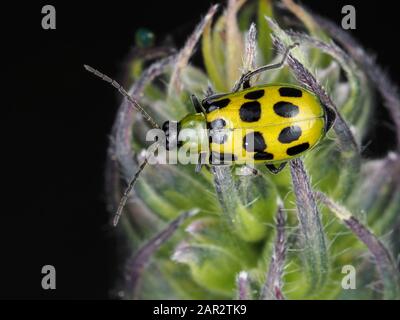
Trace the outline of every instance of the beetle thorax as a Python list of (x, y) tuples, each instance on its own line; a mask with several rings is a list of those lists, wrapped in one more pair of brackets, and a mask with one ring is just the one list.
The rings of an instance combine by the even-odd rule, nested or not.
[(174, 121), (169, 121), (165, 122), (163, 126), (163, 130), (166, 136), (166, 146), (168, 150), (176, 148), (184, 148), (189, 151), (190, 150), (194, 152), (208, 152), (208, 135), (205, 116), (201, 113), (195, 114), (189, 114), (182, 119), (178, 122)]

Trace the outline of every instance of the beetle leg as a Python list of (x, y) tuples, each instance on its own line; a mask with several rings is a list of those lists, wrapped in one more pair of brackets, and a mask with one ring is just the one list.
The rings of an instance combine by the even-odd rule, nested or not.
[(205, 163), (207, 155), (207, 153), (203, 152), (199, 154), (198, 163), (196, 165), (195, 172), (198, 173), (200, 172), (202, 167)]
[(201, 169), (203, 165), (202, 163), (197, 163), (195, 169), (195, 173), (200, 173)]
[[(235, 85), (232, 90), (232, 92), (237, 92), (239, 91), (242, 86), (244, 88), (242, 89), (247, 89), (251, 87), (250, 82), (250, 78), (248, 77), (247, 76), (251, 73), (249, 70), (247, 73), (243, 73), (240, 78), (238, 82)], [(246, 80), (246, 76), (248, 78)], [(255, 71), (259, 69), (254, 70)]]
[(217, 99), (223, 97), (227, 95), (227, 93), (216, 93), (218, 94), (213, 94), (204, 98), (202, 101), (202, 105), (204, 105), (204, 104), (209, 102), (209, 101)]
[(204, 108), (199, 101), (197, 97), (193, 94), (191, 96), (192, 103), (194, 107), (196, 112), (199, 113), (205, 113), (205, 109)]
[(238, 167), (236, 170), (236, 175), (245, 176), (256, 176), (260, 175), (260, 171), (255, 168), (251, 166), (247, 165), (245, 165)]
[(287, 163), (288, 162), (285, 162), (281, 163), (277, 168), (275, 165), (271, 164), (267, 164), (265, 165), (266, 167), (271, 173), (276, 174), (280, 172), (282, 170), (283, 170)]
[(239, 91), (242, 86), (244, 90), (245, 89), (251, 87), (250, 83), (250, 79), (254, 76), (260, 73), (270, 70), (281, 68), (284, 64), (289, 54), (290, 50), (299, 45), (298, 43), (294, 43), (294, 44), (288, 47), (285, 52), (283, 56), (281, 61), (279, 63), (268, 65), (262, 66), (252, 71), (246, 72), (248, 73), (243, 74), (235, 86), (232, 91), (235, 92)]
[(251, 87), (250, 83), (250, 79), (245, 80), (243, 82), (243, 86), (242, 84), (243, 89), (247, 89)]

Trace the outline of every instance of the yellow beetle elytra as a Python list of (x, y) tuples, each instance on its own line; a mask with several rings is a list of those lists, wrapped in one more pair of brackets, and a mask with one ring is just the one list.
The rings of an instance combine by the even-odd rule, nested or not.
[[(250, 87), (250, 78), (261, 72), (282, 66), (292, 46), (288, 48), (281, 62), (277, 64), (264, 66), (242, 76), (232, 93), (216, 94), (207, 97), (200, 103), (195, 96), (191, 96), (197, 113), (187, 115), (175, 126), (178, 130), (191, 129), (198, 142), (198, 148), (200, 168), (201, 164), (208, 163), (213, 165), (233, 163), (237, 164), (256, 163), (264, 163), (272, 173), (277, 173), (283, 169), (287, 161), (302, 154), (316, 146), (333, 124), (335, 119), (335, 112), (322, 104), (317, 96), (308, 90), (298, 86), (289, 84), (270, 84)], [(187, 142), (178, 140), (180, 132), (170, 133), (171, 121), (166, 121), (163, 126), (167, 139), (167, 149), (171, 146), (181, 147)], [(210, 141), (204, 150), (204, 140)], [(192, 145), (196, 139), (188, 139)], [(208, 161), (203, 160), (209, 156)]]
[[(289, 84), (269, 84), (257, 86), (251, 86), (250, 81), (253, 76), (265, 71), (282, 67), (290, 51), (296, 44), (287, 48), (281, 61), (276, 64), (263, 66), (250, 72), (243, 74), (231, 92), (222, 94), (211, 94), (206, 97), (201, 102), (192, 94), (192, 100), (196, 113), (190, 114), (177, 122), (167, 120), (162, 126), (166, 139), (166, 149), (181, 148), (188, 144), (195, 150), (198, 155), (197, 172), (205, 164), (217, 165), (224, 164), (231, 164), (262, 163), (273, 173), (277, 173), (283, 169), (288, 160), (301, 155), (316, 146), (332, 126), (335, 119), (335, 111), (322, 104), (317, 96), (308, 90), (298, 86)], [(86, 69), (108, 82), (118, 89), (133, 106), (140, 112), (153, 128), (160, 128), (139, 104), (116, 82), (107, 76), (86, 65)], [(135, 182), (147, 163), (147, 157), (132, 179), (121, 200), (114, 222), (116, 224)], [(184, 130), (188, 139), (179, 140), (180, 134)]]
[[(314, 147), (330, 128), (333, 122), (334, 114), (322, 105), (317, 97), (309, 91), (297, 86), (285, 84), (273, 84), (253, 87), (234, 93), (207, 98), (201, 102), (204, 112), (189, 115), (178, 122), (177, 129), (194, 129), (196, 136), (208, 134), (209, 138), (210, 164), (233, 163), (246, 163), (251, 162), (268, 164), (270, 170), (275, 173), (279, 170), (269, 165), (284, 162), (293, 158)], [(171, 136), (169, 130), (171, 122), (166, 122), (163, 127), (167, 137)], [(199, 148), (199, 152), (208, 152)], [(179, 140), (177, 146), (183, 144)], [(209, 131), (203, 130), (206, 126)], [(179, 132), (173, 136), (178, 136)]]

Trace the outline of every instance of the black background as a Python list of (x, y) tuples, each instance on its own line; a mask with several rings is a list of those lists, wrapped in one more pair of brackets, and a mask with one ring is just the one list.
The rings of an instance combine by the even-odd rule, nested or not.
[[(100, 68), (109, 75), (121, 80), (124, 59), (133, 45), (135, 30), (140, 27), (148, 27), (161, 39), (166, 32), (173, 32), (177, 44), (181, 43), (210, 6), (211, 1), (115, 1), (109, 2), (87, 1), (56, 1), (38, 2), (32, 3), (1, 4), (1, 50), (4, 55), (1, 60), (2, 94), (1, 113), (3, 149), (1, 153), (3, 161), (1, 180), (2, 187), (0, 255), (0, 298), (73, 298), (80, 299), (107, 298), (115, 275), (116, 243), (113, 229), (108, 226), (108, 217), (104, 203), (103, 182), (107, 140), (119, 99), (116, 92), (83, 70), (82, 65), (86, 63)], [(398, 12), (391, 7), (392, 1), (310, 1), (301, 2), (340, 24), (342, 5), (353, 4), (357, 11), (357, 29), (351, 31), (367, 48), (376, 53), (379, 63), (385, 67), (396, 82), (400, 84), (397, 41)], [(46, 264), (55, 265), (57, 272), (57, 290), (41, 290), (41, 267)], [(57, 30), (43, 30), (41, 26), (41, 7), (46, 4), (55, 5), (57, 12)], [(384, 152), (387, 144), (378, 140), (370, 146), (371, 154)], [(392, 135), (384, 121), (377, 130), (384, 130), (383, 139)]]

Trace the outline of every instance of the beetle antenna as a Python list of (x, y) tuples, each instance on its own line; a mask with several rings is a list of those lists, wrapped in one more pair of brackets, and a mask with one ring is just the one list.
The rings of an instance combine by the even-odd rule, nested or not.
[(91, 73), (92, 73), (100, 78), (105, 81), (109, 83), (119, 91), (131, 104), (138, 112), (140, 112), (153, 128), (159, 129), (160, 127), (159, 126), (152, 118), (139, 104), (136, 100), (132, 98), (124, 88), (117, 82), (111, 78), (97, 70), (88, 65), (84, 65), (84, 68)]
[(129, 197), (129, 195), (133, 188), (140, 174), (148, 163), (147, 158), (145, 158), (145, 159), (137, 171), (132, 178), (121, 199), (116, 212), (113, 219), (113, 223), (114, 227), (117, 226), (123, 210)]

